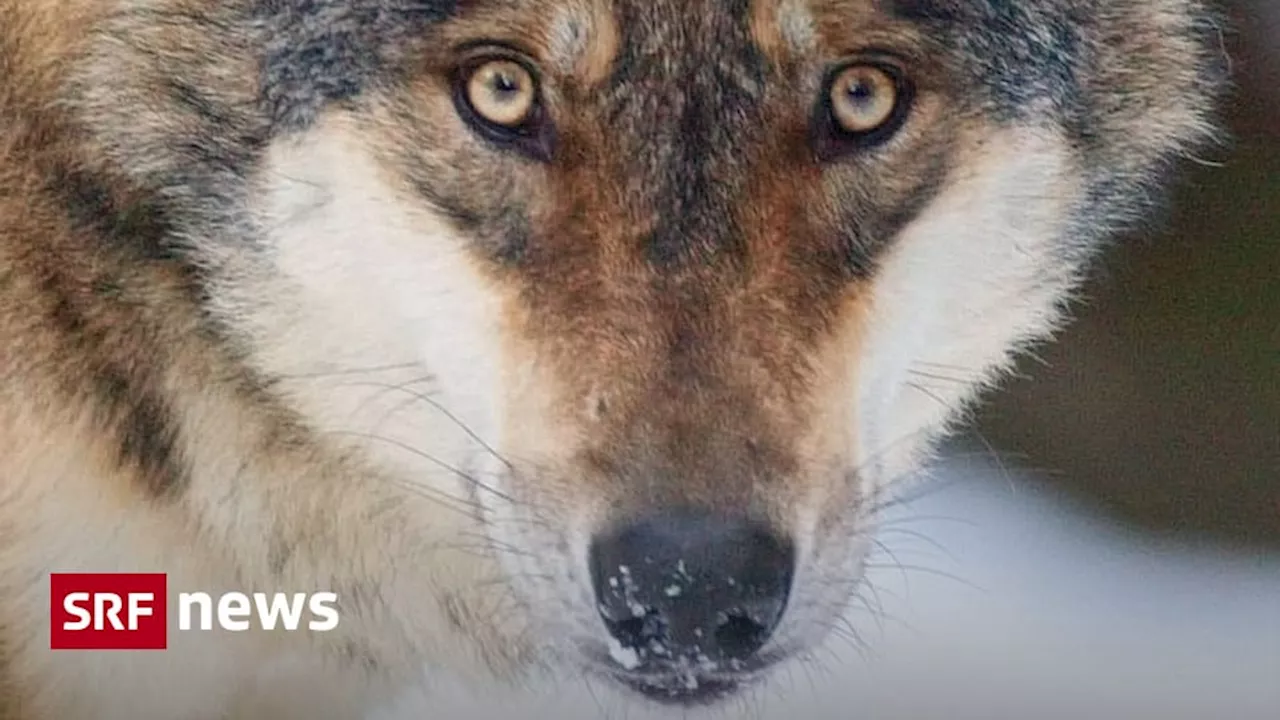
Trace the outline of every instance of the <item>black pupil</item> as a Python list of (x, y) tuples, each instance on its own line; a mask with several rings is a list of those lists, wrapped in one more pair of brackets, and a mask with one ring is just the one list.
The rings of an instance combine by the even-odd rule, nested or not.
[(497, 96), (508, 96), (518, 94), (520, 90), (520, 83), (509, 73), (500, 71), (493, 75), (492, 84), (492, 88)]
[(871, 84), (863, 80), (859, 80), (849, 86), (847, 92), (848, 97), (853, 104), (858, 105), (866, 105), (872, 100), (875, 92)]

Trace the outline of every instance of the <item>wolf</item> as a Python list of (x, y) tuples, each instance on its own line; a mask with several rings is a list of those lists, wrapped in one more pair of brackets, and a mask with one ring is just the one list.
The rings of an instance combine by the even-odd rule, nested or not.
[[(858, 587), (880, 512), (1020, 353), (1057, 330), (1099, 247), (1152, 212), (1179, 161), (1212, 139), (1225, 66), (1216, 14), (1192, 0), (0, 0), (0, 717), (4, 720), (354, 718), (385, 692), (446, 675), (477, 689), (582, 675), (641, 706), (684, 712), (724, 704), (783, 663), (818, 648)], [(342, 621), (333, 632), (171, 632), (165, 653), (50, 651), (51, 572), (166, 572), (170, 589), (336, 593)]]

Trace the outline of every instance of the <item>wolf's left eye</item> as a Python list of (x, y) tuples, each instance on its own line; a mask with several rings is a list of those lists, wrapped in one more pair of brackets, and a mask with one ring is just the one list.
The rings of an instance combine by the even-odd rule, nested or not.
[(821, 156), (831, 158), (850, 150), (865, 149), (889, 139), (903, 124), (909, 112), (913, 97), (913, 87), (903, 71), (888, 63), (872, 62), (855, 62), (836, 69), (828, 77), (817, 123), (816, 148)]
[(872, 132), (882, 127), (892, 119), (899, 102), (898, 81), (885, 69), (870, 65), (856, 65), (845, 68), (834, 76), (830, 89), (830, 101), (833, 118), (843, 131), (855, 134)]
[(489, 60), (470, 70), (466, 83), (466, 98), (471, 107), (480, 118), (495, 125), (507, 128), (518, 128), (530, 119), (536, 106), (538, 93), (535, 81), (531, 72), (518, 63), (510, 60)]

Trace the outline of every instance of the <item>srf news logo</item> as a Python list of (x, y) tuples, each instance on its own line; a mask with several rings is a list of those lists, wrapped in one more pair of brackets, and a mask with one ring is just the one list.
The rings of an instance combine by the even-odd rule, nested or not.
[[(167, 648), (167, 577), (163, 574), (104, 574), (56, 573), (51, 575), (51, 609), (50, 646), (56, 650), (161, 650)], [(215, 624), (224, 631), (241, 632), (257, 627), (273, 631), (278, 625), (291, 632), (302, 628), (304, 611), (309, 611), (311, 618), (304, 627), (309, 630), (324, 633), (338, 626), (337, 597), (332, 593), (255, 593), (251, 595), (235, 592), (222, 594), (216, 600), (207, 593), (179, 593), (177, 630), (212, 630)]]

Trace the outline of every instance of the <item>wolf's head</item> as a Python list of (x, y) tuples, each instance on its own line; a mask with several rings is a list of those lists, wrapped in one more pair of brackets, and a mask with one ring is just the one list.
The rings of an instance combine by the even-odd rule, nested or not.
[[(1096, 242), (1145, 206), (1165, 165), (1203, 134), (1216, 80), (1215, 27), (1195, 0), (240, 0), (130, 1), (107, 25), (82, 81), (82, 102), (103, 152), (156, 200), (178, 230), (165, 241), (199, 272), (202, 303), (242, 362), (322, 445), (354, 452), (417, 513), (384, 534), (453, 539), (417, 556), (385, 553), (388, 579), (429, 571), (436, 580), (431, 599), (386, 600), (393, 627), (417, 627), (401, 616), (444, 610), (461, 636), (481, 644), (495, 669), (532, 648), (660, 699), (688, 704), (719, 696), (821, 640), (854, 589), (884, 491), (916, 467), (936, 438), (1019, 347), (1048, 333)], [(497, 586), (510, 591), (502, 618), (484, 608)], [(332, 578), (344, 577), (343, 559), (326, 558)], [(477, 557), (446, 555), (470, 544)]]

